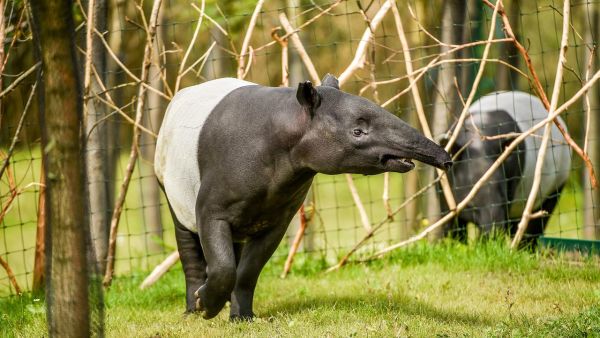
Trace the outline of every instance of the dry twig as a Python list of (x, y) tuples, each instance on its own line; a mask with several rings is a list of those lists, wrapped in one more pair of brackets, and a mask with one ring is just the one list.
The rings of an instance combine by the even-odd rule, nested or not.
[(392, 1), (388, 0), (383, 4), (370, 23), (366, 22), (368, 26), (365, 30), (357, 47), (354, 58), (348, 67), (341, 74), (338, 79), (341, 86), (348, 81), (353, 74), (359, 69), (364, 67), (366, 60), (366, 51), (368, 46), (373, 38), (375, 30), (382, 21), (385, 15), (392, 6)]
[(179, 89), (180, 83), (182, 78), (185, 74), (184, 69), (188, 58), (195, 43), (199, 33), (202, 24), (202, 20), (204, 16), (205, 0), (202, 0), (198, 21), (197, 25), (183, 58), (180, 64), (179, 71), (177, 76), (175, 86), (175, 90), (174, 88), (175, 94)]
[(24, 72), (7, 87), (1, 92), (0, 93), (0, 99), (2, 98), (13, 90), (26, 78), (38, 68), (41, 64), (41, 62), (39, 62), (34, 65)]
[(316, 85), (320, 85), (320, 79), (317, 72), (300, 39), (291, 25), (285, 13), (280, 13), (279, 18), (281, 24), (284, 29), (287, 33), (284, 37), (279, 38), (284, 40), (289, 34), (289, 38), (296, 49), (308, 72), (311, 79)]
[[(511, 244), (512, 249), (516, 248), (519, 244), (528, 226), (529, 222), (532, 217), (532, 211), (540, 186), (544, 161), (552, 128), (552, 124), (548, 122), (545, 127), (542, 140), (536, 162), (532, 186), (516, 233)], [(563, 78), (564, 66), (566, 63), (566, 53), (568, 40), (570, 11), (570, 0), (564, 0), (563, 11), (563, 29), (559, 55), (553, 91), (550, 104), (549, 115), (551, 115), (557, 107), (561, 84)]]
[(134, 128), (133, 139), (129, 159), (119, 195), (115, 203), (114, 211), (111, 220), (109, 243), (107, 258), (107, 264), (103, 284), (106, 288), (110, 285), (113, 276), (117, 234), (118, 226), (123, 206), (131, 178), (138, 156), (138, 146), (141, 134), (137, 126), (141, 124), (144, 106), (146, 90), (146, 86), (142, 85), (146, 82), (151, 62), (151, 58), (154, 38), (156, 33), (157, 20), (162, 0), (154, 0), (147, 35), (147, 40), (144, 53), (142, 68), (142, 72), (140, 76), (140, 85), (137, 98), (136, 118)]
[(18, 123), (15, 133), (13, 137), (7, 153), (1, 168), (0, 169), (0, 178), (2, 177), (10, 162), (11, 157), (17, 142), (24, 123), (25, 118), (28, 110), (33, 98), (37, 84), (37, 81), (32, 87), (31, 91)]
[[(413, 66), (410, 51), (399, 12), (396, 6), (395, 0), (391, 0), (393, 13), (398, 34), (403, 49), (406, 72), (409, 74), (413, 74)], [(413, 76), (409, 75), (410, 88), (411, 88), (413, 99), (416, 109), (418, 118), (422, 129), (426, 137), (433, 140), (433, 137), (428, 124), (418, 88), (415, 84), (415, 80)], [(447, 177), (443, 171), (439, 169), (435, 169), (440, 178), (443, 194), (450, 209), (453, 209), (457, 206)]]
[[(245, 75), (249, 71), (245, 67), (245, 58), (249, 45), (251, 36), (257, 21), (258, 15), (261, 11), (264, 0), (258, 0), (245, 35), (240, 53), (238, 65), (237, 74), (238, 79), (244, 79)], [(247, 64), (251, 65), (251, 61)]]
[(13, 271), (6, 261), (0, 256), (0, 265), (4, 268), (9, 279), (15, 290), (15, 293), (19, 295), (22, 293), (21, 289), (19, 286)]
[(285, 278), (291, 269), (295, 255), (304, 236), (305, 230), (306, 232), (307, 223), (305, 211), (304, 204), (300, 208), (299, 212), (300, 222), (300, 226), (296, 234), (289, 251), (286, 261), (284, 265), (284, 269), (280, 277)]

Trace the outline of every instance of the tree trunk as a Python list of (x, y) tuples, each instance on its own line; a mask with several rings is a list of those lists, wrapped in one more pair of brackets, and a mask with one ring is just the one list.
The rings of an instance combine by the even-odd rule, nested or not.
[[(590, 184), (588, 171), (582, 165), (583, 177), (584, 201), (584, 225), (583, 234), (585, 239), (600, 239), (600, 188), (593, 190)], [(588, 94), (590, 101), (590, 126), (588, 138), (588, 152), (596, 173), (600, 172), (600, 118), (597, 111), (600, 107), (600, 88), (594, 85), (590, 90)], [(597, 4), (589, 4), (585, 7), (590, 10), (589, 16), (591, 21), (584, 26), (589, 28), (586, 31), (586, 42), (588, 46), (596, 46), (592, 38), (597, 37), (600, 32), (600, 25), (598, 21), (600, 18), (600, 10)], [(590, 72), (598, 67), (599, 59), (596, 51)], [(586, 51), (586, 59), (584, 65), (588, 66), (590, 54)], [(587, 22), (587, 15), (585, 19)]]
[[(496, 90), (515, 90), (519, 89), (518, 85), (518, 81), (520, 78), (519, 74), (515, 71), (503, 65), (497, 64), (496, 67)], [(508, 10), (508, 17), (511, 25), (516, 37), (520, 40), (520, 21), (519, 16), (521, 8), (520, 0), (511, 0), (509, 6), (505, 6)], [(520, 55), (515, 45), (511, 43), (503, 44), (501, 56), (504, 61), (518, 68), (519, 67)], [(499, 32), (504, 38), (502, 31), (502, 22), (498, 19), (498, 23), (500, 26)]]
[[(140, 147), (142, 159), (140, 162), (140, 167), (141, 177), (140, 181), (142, 194), (143, 208), (143, 220), (145, 224), (146, 236), (146, 242), (148, 253), (155, 253), (160, 251), (162, 247), (163, 230), (161, 218), (160, 191), (159, 185), (154, 173), (153, 165), (156, 143), (156, 138), (144, 132), (141, 135)], [(152, 54), (152, 64), (150, 67), (148, 76), (150, 85), (160, 90), (162, 87), (162, 81), (160, 75), (161, 68), (160, 52), (162, 49), (158, 47), (163, 43), (162, 27), (164, 27), (164, 15), (165, 11), (161, 10), (158, 15), (159, 29), (157, 29), (156, 44)], [(148, 114), (144, 115), (143, 125), (154, 132), (158, 133), (164, 110), (162, 99), (158, 94), (152, 91), (148, 91), (147, 96), (147, 104)]]
[[(86, 149), (86, 159), (89, 197), (90, 201), (90, 225), (93, 245), (89, 250), (93, 250), (98, 263), (98, 271), (103, 271), (106, 263), (105, 259), (107, 251), (110, 220), (110, 181), (108, 181), (108, 127), (107, 122), (102, 120), (106, 117), (107, 111), (106, 106), (97, 99), (91, 98), (85, 102), (85, 128), (87, 140)], [(104, 46), (98, 37), (93, 33), (92, 45), (92, 63), (102, 82), (106, 84), (106, 55)], [(105, 31), (107, 27), (107, 0), (94, 0), (94, 12), (87, 15), (94, 15), (94, 27), (101, 32)], [(102, 92), (102, 88), (98, 83), (95, 77), (92, 73), (88, 95), (92, 96)]]
[(72, 14), (73, 2), (68, 0), (32, 1), (32, 9), (36, 45), (41, 55), (44, 80), (39, 93), (39, 117), (42, 136), (42, 154), (45, 166), (46, 198), (46, 270), (47, 282), (46, 289), (47, 319), (50, 337), (83, 337), (90, 336), (90, 302), (88, 294), (89, 278), (87, 247), (89, 243), (89, 224), (85, 183), (85, 160), (83, 152), (82, 114), (83, 102), (75, 52), (75, 33)]
[[(464, 86), (463, 68), (458, 64), (445, 64), (440, 67), (437, 80), (437, 90), (435, 93), (435, 100), (431, 126), (432, 130), (432, 134), (436, 137), (446, 132), (449, 126), (448, 122), (451, 117), (460, 114), (462, 106), (455, 83), (455, 77), (461, 92), (465, 90)], [(443, 15), (441, 29), (441, 41), (448, 44), (462, 44), (465, 39), (465, 33), (467, 6), (467, 0), (450, 0), (444, 2)], [(438, 195), (435, 189), (430, 189), (427, 195), (427, 218), (431, 224), (441, 217)], [(429, 238), (434, 240), (442, 238), (443, 230), (439, 228), (431, 234)], [(427, 168), (429, 181), (433, 180), (435, 176), (435, 171), (431, 168)], [(446, 56), (442, 59), (462, 58), (462, 53), (459, 52), (452, 55)], [(442, 46), (440, 52), (445, 53), (451, 48), (447, 46)]]

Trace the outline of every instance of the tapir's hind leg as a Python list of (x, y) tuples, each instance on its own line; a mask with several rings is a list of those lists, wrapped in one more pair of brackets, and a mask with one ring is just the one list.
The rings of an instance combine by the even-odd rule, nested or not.
[(207, 265), (207, 277), (206, 281), (196, 292), (197, 306), (206, 320), (215, 317), (220, 311), (229, 299), (234, 287), (236, 278), (236, 261), (230, 224), (222, 219), (212, 219), (197, 215), (198, 223), (203, 225), (199, 227), (200, 242), (202, 246)]
[(462, 243), (468, 243), (468, 233), (467, 222), (463, 220), (459, 217), (455, 217), (455, 218), (449, 221), (444, 227), (444, 236), (447, 238), (451, 238), (456, 240)]
[(520, 248), (525, 248), (536, 249), (538, 242), (538, 238), (543, 235), (551, 215), (557, 204), (563, 187), (560, 187), (557, 191), (550, 196), (542, 203), (541, 210), (545, 210), (548, 214), (546, 216), (537, 218), (530, 220), (526, 231), (520, 244)]
[(254, 292), (258, 278), (264, 266), (277, 248), (287, 229), (286, 224), (280, 224), (275, 226), (268, 232), (257, 238), (253, 238), (244, 245), (237, 267), (237, 275), (235, 287), (232, 294), (231, 299), (230, 320), (250, 320), (254, 317), (253, 308), (253, 300)]
[(171, 210), (175, 227), (175, 235), (178, 249), (184, 272), (186, 284), (186, 313), (190, 313), (196, 311), (196, 300), (194, 293), (199, 287), (205, 283), (206, 277), (206, 263), (200, 243), (198, 235), (190, 231), (179, 222)]

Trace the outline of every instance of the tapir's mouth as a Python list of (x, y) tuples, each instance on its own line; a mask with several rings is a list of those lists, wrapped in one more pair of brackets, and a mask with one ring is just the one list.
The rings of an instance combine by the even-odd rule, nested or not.
[(395, 172), (399, 172), (403, 173), (412, 170), (415, 166), (411, 159), (391, 154), (385, 154), (381, 156), (380, 162), (387, 172), (388, 171)]

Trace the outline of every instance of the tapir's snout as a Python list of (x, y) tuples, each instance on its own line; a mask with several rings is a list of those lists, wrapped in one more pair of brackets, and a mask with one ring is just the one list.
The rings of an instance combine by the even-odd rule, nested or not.
[(381, 161), (384, 166), (393, 166), (394, 171), (405, 172), (410, 170), (415, 167), (411, 160), (416, 160), (443, 170), (449, 170), (453, 163), (451, 156), (442, 147), (426, 137), (415, 129), (398, 119), (394, 131), (393, 142), (391, 142), (393, 148), (389, 150), (389, 154), (382, 154)]
[(416, 159), (424, 163), (429, 164), (433, 166), (446, 171), (450, 169), (453, 164), (451, 156), (440, 146), (431, 141), (432, 144), (428, 147), (430, 151), (433, 156), (427, 156), (430, 154), (426, 154), (422, 158), (418, 158), (423, 155), (421, 154), (417, 155)]

